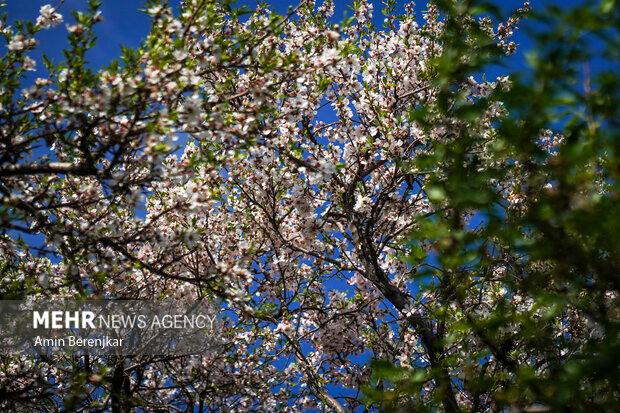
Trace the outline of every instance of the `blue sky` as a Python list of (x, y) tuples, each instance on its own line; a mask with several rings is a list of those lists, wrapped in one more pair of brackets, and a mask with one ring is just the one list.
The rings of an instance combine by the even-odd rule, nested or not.
[[(119, 56), (121, 44), (126, 46), (135, 47), (148, 33), (150, 24), (148, 16), (138, 10), (142, 7), (142, 2), (133, 0), (103, 0), (101, 11), (105, 20), (103, 24), (98, 25), (97, 32), (99, 39), (96, 48), (89, 53), (88, 57), (93, 66), (100, 67)], [(44, 50), (49, 56), (56, 56), (56, 63), (61, 57), (61, 49), (67, 46), (65, 23), (72, 23), (71, 10), (85, 10), (87, 6), (87, 0), (65, 0), (59, 11), (63, 15), (65, 22), (57, 28), (43, 31), (38, 34), (37, 39), (40, 43), (40, 50)], [(6, 0), (7, 7), (2, 10), (9, 12), (9, 24), (16, 19), (36, 19), (40, 7), (46, 4), (56, 5), (59, 0)], [(528, 48), (529, 43), (522, 30), (516, 34), (515, 41), (522, 45), (516, 56), (510, 60), (509, 64), (516, 69), (523, 67), (522, 52)], [(569, 8), (584, 1), (576, 0), (535, 0), (531, 2), (535, 9), (541, 9), (549, 5), (555, 5), (561, 8)], [(346, 7), (352, 2), (348, 0), (336, 0), (336, 9), (333, 20), (339, 22), (346, 11), (351, 16), (351, 11)], [(289, 7), (297, 5), (298, 1), (281, 1), (273, 0), (266, 2), (273, 4), (276, 11), (280, 13), (285, 13)], [(522, 5), (522, 1), (510, 0), (496, 1), (494, 3), (504, 11), (514, 10)], [(377, 27), (381, 27), (383, 17), (380, 11), (382, 7), (380, 0), (374, 0), (374, 20)], [(237, 4), (247, 5), (252, 8), (256, 5), (256, 0), (239, 0)], [(416, 10), (425, 10), (426, 1), (419, 1)], [(41, 68), (40, 55), (31, 56), (39, 61), (39, 68)], [(179, 2), (174, 0), (169, 3), (174, 6)], [(404, 1), (400, 4), (409, 3)]]

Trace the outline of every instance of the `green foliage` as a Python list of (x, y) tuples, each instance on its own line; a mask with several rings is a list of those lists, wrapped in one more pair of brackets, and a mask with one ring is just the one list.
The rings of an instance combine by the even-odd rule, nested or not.
[[(411, 119), (429, 128), (448, 125), (454, 133), (418, 160), (415, 168), (429, 173), (425, 193), (439, 213), (431, 221), (422, 217), (412, 238), (412, 262), (436, 263), (417, 275), (435, 278), (423, 286), (441, 298), (433, 316), (447, 327), (446, 341), (471, 340), (482, 344), (474, 349), (462, 349), (443, 361), (455, 371), (455, 385), (474, 395), (489, 393), (490, 399), (474, 398), (468, 405), (472, 411), (512, 408), (523, 409), (534, 406), (551, 411), (618, 411), (620, 407), (620, 363), (618, 293), (620, 282), (620, 222), (618, 211), (620, 160), (620, 74), (618, 70), (620, 43), (620, 11), (613, 0), (566, 10), (552, 8), (532, 16), (540, 31), (531, 35), (537, 42), (536, 50), (527, 52), (530, 70), (510, 76), (510, 88), (496, 88), (491, 95), (472, 104), (456, 86), (499, 59), (501, 52), (485, 32), (466, 24), (474, 14), (491, 11), (482, 4), (439, 2), (447, 18), (442, 54), (433, 63), (440, 92), (436, 103), (411, 111)], [(374, 378), (366, 392), (370, 402), (376, 402), (390, 410), (423, 408), (418, 399), (423, 371), (376, 362)], [(489, 102), (502, 102), (507, 114), (496, 121), (496, 136), (486, 138), (467, 128), (470, 121), (480, 118)], [(494, 309), (485, 315), (470, 306), (471, 296), (496, 288), (498, 298)], [(520, 200), (511, 206), (505, 192), (512, 190)], [(469, 213), (479, 223), (473, 228), (465, 218)], [(549, 145), (546, 141), (555, 134), (561, 143)], [(525, 309), (517, 303), (524, 299), (531, 303)], [(493, 183), (514, 183), (511, 189)], [(478, 149), (484, 148), (484, 161)]]

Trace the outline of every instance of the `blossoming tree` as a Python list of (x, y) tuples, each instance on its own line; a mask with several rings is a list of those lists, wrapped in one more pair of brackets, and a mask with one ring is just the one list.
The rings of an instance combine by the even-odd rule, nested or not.
[[(461, 160), (475, 158), (478, 170), (509, 168), (513, 174), (484, 181), (512, 215), (523, 211), (528, 169), (492, 155), (498, 136), (494, 127), (506, 112), (497, 96), (511, 88), (507, 76), (490, 82), (454, 70), (452, 80), (442, 77), (450, 63), (449, 28), (456, 24), (469, 56), (512, 53), (516, 46), (508, 40), (528, 5), (502, 23), (472, 18), (467, 10), (452, 9), (446, 20), (432, 4), (417, 20), (412, 3), (398, 16), (395, 2), (385, 4), (385, 31), (372, 26), (373, 5), (365, 1), (353, 2), (354, 17), (339, 26), (330, 22), (334, 4), (303, 1), (284, 18), (261, 6), (247, 15), (224, 2), (189, 0), (176, 11), (154, 1), (146, 6), (152, 18), (151, 32), (140, 48), (124, 51), (120, 60), (96, 72), (85, 63), (85, 52), (94, 46), (93, 26), (103, 21), (96, 0), (67, 27), (70, 47), (59, 65), (43, 60), (50, 76), (35, 79), (32, 86), (21, 88), (35, 64), (36, 35), (63, 22), (60, 10), (45, 5), (35, 23), (1, 24), (8, 47), (1, 65), (0, 164), (2, 278), (0, 288), (3, 298), (102, 298), (223, 300), (223, 348), (216, 354), (178, 358), (137, 356), (124, 358), (3, 357), (0, 390), (5, 409), (55, 410), (58, 406), (83, 411), (178, 410), (297, 411), (312, 408), (342, 412), (389, 406), (373, 400), (385, 382), (372, 380), (368, 360), (381, 359), (407, 377), (410, 401), (448, 411), (492, 411), (516, 400), (502, 392), (521, 366), (549, 359), (520, 351), (520, 344), (503, 333), (487, 337), (472, 321), (510, 303), (510, 310), (524, 318), (537, 309), (530, 298), (505, 280), (515, 262), (513, 254), (482, 247), (490, 274), (471, 272), (458, 260), (435, 262), (426, 253), (455, 247), (446, 222), (457, 223), (463, 234), (474, 220), (474, 209), (445, 204), (450, 161), (437, 156), (465, 141)], [(573, 324), (555, 315), (545, 321), (554, 332)], [(541, 147), (553, 152), (562, 137), (547, 135)], [(411, 233), (425, 234), (426, 239), (414, 239), (419, 260), (411, 259)], [(429, 223), (436, 228), (437, 242), (428, 233)], [(519, 327), (500, 321), (502, 329)]]

